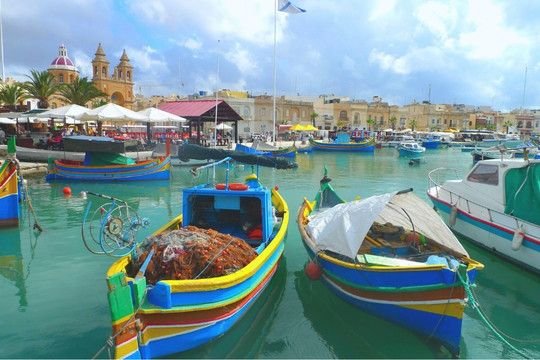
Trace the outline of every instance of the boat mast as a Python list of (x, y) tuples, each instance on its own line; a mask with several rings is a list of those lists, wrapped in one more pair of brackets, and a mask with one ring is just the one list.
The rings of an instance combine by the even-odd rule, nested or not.
[(2, 9), (1, 0), (0, 1), (0, 58), (2, 70), (2, 77), (1, 81), (5, 83), (6, 79), (5, 78), (4, 56), (4, 52), (3, 35), (3, 27), (2, 22), (3, 24), (2, 17)]
[(527, 75), (527, 64), (525, 68), (524, 81), (523, 89), (522, 100), (521, 109), (521, 113), (523, 113), (524, 104), (525, 100), (526, 87)]
[(276, 126), (276, 46), (277, 12), (277, 0), (274, 0), (274, 33), (273, 56), (273, 102), (272, 115), (273, 125), (272, 140), (275, 145), (276, 140), (276, 136), (275, 132)]

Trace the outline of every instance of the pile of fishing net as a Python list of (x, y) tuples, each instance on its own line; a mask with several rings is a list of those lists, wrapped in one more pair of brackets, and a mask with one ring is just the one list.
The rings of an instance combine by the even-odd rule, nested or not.
[(221, 233), (211, 229), (203, 229), (193, 226), (162, 233), (148, 238), (142, 243), (128, 268), (128, 275), (135, 276), (138, 271), (152, 249), (155, 251), (145, 272), (147, 283), (154, 284), (161, 280), (174, 280), (208, 278), (226, 275), (235, 272), (250, 263), (258, 254), (242, 239)]

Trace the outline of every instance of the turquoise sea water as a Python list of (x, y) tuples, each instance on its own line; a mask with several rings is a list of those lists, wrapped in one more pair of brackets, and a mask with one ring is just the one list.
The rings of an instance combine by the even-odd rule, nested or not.
[[(411, 187), (426, 201), (427, 175), (430, 170), (442, 166), (458, 168), (465, 173), (472, 165), (471, 155), (454, 148), (429, 151), (419, 165), (410, 166), (407, 160), (398, 157), (396, 149), (377, 149), (374, 154), (341, 154), (325, 153), (299, 154), (297, 160), (299, 167), (295, 170), (260, 169), (259, 179), (268, 186), (278, 185), (290, 207), (291, 217), (283, 260), (274, 279), (244, 318), (222, 337), (200, 348), (173, 357), (183, 358), (444, 358), (450, 355), (425, 339), (405, 329), (361, 311), (337, 298), (321, 282), (308, 280), (303, 271), (307, 256), (300, 239), (295, 220), (296, 212), (304, 197), (312, 198), (317, 190), (323, 166), (327, 165), (334, 186), (346, 200)], [(123, 184), (70, 184), (74, 195), (68, 199), (63, 196), (62, 190), (66, 183), (49, 184), (40, 178), (29, 179), (30, 195), (40, 223), (44, 230), (37, 238), (31, 228), (33, 221), (26, 212), (18, 230), (0, 230), (0, 358), (92, 358), (110, 336), (110, 323), (106, 293), (105, 272), (114, 259), (106, 256), (97, 256), (87, 252), (81, 240), (81, 223), (86, 201), (78, 194), (84, 190), (107, 194), (126, 200), (143, 216), (150, 219), (150, 227), (140, 232), (142, 236), (148, 235), (181, 210), (181, 189), (196, 183), (187, 168), (173, 168), (172, 181)], [(485, 270), (480, 273), (474, 291), (482, 308), (498, 329), (511, 337), (510, 342), (533, 358), (540, 358), (540, 278), (507, 262), (463, 240), (471, 256), (485, 264)], [(520, 357), (493, 334), (472, 308), (468, 306), (463, 323), (461, 358), (516, 358)], [(235, 167), (231, 174), (233, 178), (240, 181), (250, 172), (251, 167)], [(99, 357), (108, 357), (105, 350)]]

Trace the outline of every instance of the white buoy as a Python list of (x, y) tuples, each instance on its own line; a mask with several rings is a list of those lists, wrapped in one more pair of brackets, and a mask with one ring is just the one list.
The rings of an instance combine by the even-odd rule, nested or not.
[(454, 226), (456, 222), (458, 210), (457, 212), (457, 207), (456, 205), (452, 205), (451, 210), (449, 216), (449, 220), (448, 220), (450, 228)]
[(523, 227), (523, 225), (519, 225), (515, 230), (514, 235), (512, 241), (511, 249), (515, 251), (519, 250), (522, 244), (524, 237), (525, 233)]
[(80, 194), (81, 198), (86, 199), (87, 197), (87, 192), (85, 191), (81, 191)]

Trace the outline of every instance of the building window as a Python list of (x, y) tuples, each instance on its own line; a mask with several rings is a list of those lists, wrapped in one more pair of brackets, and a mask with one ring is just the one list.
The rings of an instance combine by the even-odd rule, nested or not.
[(73, 83), (75, 78), (74, 79), (74, 75), (70, 75), (70, 83)]
[(94, 66), (94, 76), (97, 76), (98, 74), (98, 70), (97, 66)]
[(131, 80), (131, 76), (130, 71), (127, 71), (127, 80)]
[(345, 111), (340, 111), (339, 115), (339, 119), (342, 120), (347, 120), (347, 112)]
[(106, 77), (107, 75), (106, 71), (106, 67), (102, 67), (102, 77)]
[(122, 70), (118, 70), (118, 78), (121, 79), (122, 79)]
[(65, 75), (61, 74), (59, 76), (59, 83), (64, 83), (64, 76)]
[(302, 118), (305, 118), (305, 110), (302, 110), (302, 116), (301, 114)]

